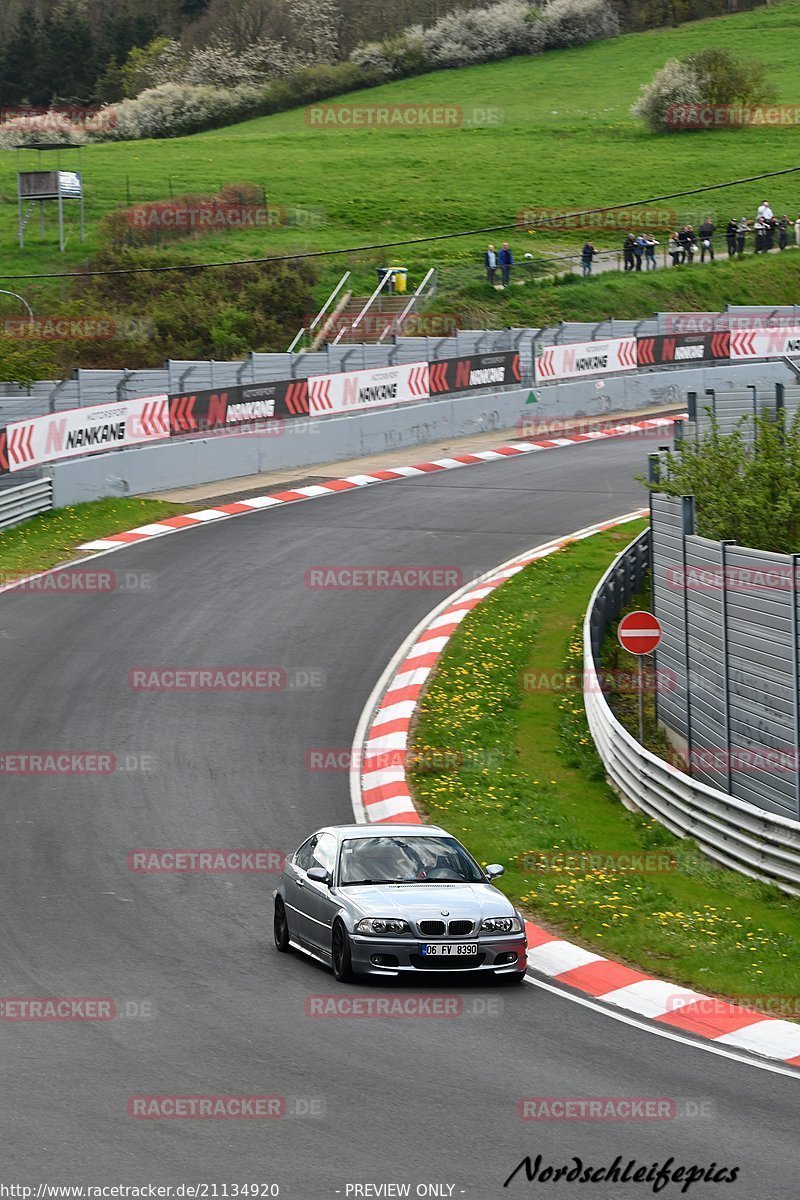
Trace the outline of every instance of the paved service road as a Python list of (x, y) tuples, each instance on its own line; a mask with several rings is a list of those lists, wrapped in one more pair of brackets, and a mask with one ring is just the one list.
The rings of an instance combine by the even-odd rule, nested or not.
[[(110, 751), (132, 769), (103, 777), (6, 777), (3, 781), (3, 827), (0, 842), (0, 991), (4, 997), (114, 997), (121, 1008), (148, 1003), (155, 1015), (88, 1023), (2, 1022), (3, 1184), (279, 1184), (281, 1196), (312, 1200), (356, 1194), (352, 1184), (441, 1184), (441, 1194), (488, 1200), (507, 1195), (651, 1196), (651, 1185), (526, 1183), (521, 1172), (506, 1190), (502, 1183), (527, 1152), (557, 1166), (575, 1155), (598, 1167), (616, 1157), (741, 1168), (738, 1183), (691, 1186), (690, 1196), (778, 1200), (797, 1196), (796, 1081), (656, 1036), (534, 987), (462, 989), (469, 1006), (502, 1002), (503, 1014), (449, 1019), (312, 1019), (303, 1008), (310, 993), (375, 994), (370, 985), (341, 990), (325, 970), (298, 956), (279, 957), (271, 947), (271, 875), (132, 875), (126, 861), (136, 847), (262, 847), (291, 850), (319, 823), (351, 819), (347, 773), (306, 770), (306, 753), (316, 746), (349, 749), (360, 712), (390, 653), (444, 594), (420, 591), (322, 592), (304, 586), (307, 567), (337, 564), (447, 565), (479, 573), (537, 543), (638, 507), (643, 495), (631, 476), (644, 468), (648, 442), (619, 439), (409, 480), (269, 511), (147, 543), (97, 561), (119, 575), (152, 573), (150, 590), (50, 596), (10, 593), (0, 597), (0, 654), (5, 704), (0, 749)], [(522, 1123), (516, 1115), (517, 1098), (529, 1095), (667, 1097), (709, 1102), (715, 1114), (669, 1121)], [(169, 665), (278, 666), (326, 686), (264, 693), (153, 693), (130, 690), (130, 669)], [(288, 1115), (274, 1120), (133, 1120), (128, 1114), (129, 1096), (138, 1095), (283, 1095)], [(453, 982), (439, 980), (428, 992), (448, 995)], [(324, 1115), (302, 1116), (304, 1105), (324, 1109)], [(678, 1197), (679, 1184), (658, 1193)]]

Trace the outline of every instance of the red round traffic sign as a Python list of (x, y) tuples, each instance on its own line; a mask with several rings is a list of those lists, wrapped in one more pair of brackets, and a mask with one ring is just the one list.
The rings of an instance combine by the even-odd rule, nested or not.
[(660, 623), (654, 615), (646, 611), (638, 610), (626, 615), (618, 625), (618, 639), (623, 648), (634, 655), (645, 655), (651, 653), (658, 645), (662, 636), (662, 629)]

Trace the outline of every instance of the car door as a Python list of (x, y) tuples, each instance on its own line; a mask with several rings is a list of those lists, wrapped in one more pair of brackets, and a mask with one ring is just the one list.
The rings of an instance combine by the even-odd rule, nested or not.
[(311, 930), (312, 926), (308, 910), (308, 890), (311, 885), (307, 878), (306, 872), (314, 862), (313, 855), (318, 839), (316, 834), (302, 844), (286, 865), (285, 875), (285, 900), (291, 937), (305, 945), (312, 944)]
[[(332, 929), (333, 918), (338, 906), (328, 885), (306, 878), (304, 893), (305, 909), (309, 924), (309, 935), (315, 951), (329, 958), (331, 951)], [(334, 873), (338, 842), (331, 833), (324, 833), (319, 835), (312, 850), (312, 862), (308, 865), (324, 869), (332, 880)]]

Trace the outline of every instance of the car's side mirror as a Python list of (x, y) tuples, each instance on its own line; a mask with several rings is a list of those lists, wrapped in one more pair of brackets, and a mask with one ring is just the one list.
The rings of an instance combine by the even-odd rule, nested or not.
[(307, 876), (310, 880), (327, 885), (329, 885), (331, 881), (331, 877), (328, 871), (321, 867), (313, 866), (307, 872)]
[(505, 867), (500, 864), (490, 864), (485, 869), (485, 875), (490, 880), (494, 879), (504, 874)]

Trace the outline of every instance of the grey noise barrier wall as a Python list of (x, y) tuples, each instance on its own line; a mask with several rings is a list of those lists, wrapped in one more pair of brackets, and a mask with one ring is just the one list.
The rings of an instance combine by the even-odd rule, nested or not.
[(788, 380), (787, 367), (778, 361), (677, 370), (641, 371), (627, 375), (534, 385), (535, 403), (529, 403), (531, 386), (427, 400), (358, 414), (300, 418), (284, 422), (274, 434), (255, 429), (187, 437), (52, 464), (54, 507), (114, 496), (138, 495), (241, 478), (246, 489), (246, 477), (265, 472), (305, 468), (490, 432), (516, 430), (517, 436), (548, 436), (540, 427), (543, 423), (579, 417), (598, 418), (653, 407), (675, 409), (686, 404), (686, 392), (695, 390), (700, 398), (710, 386), (722, 391), (754, 385), (767, 388)]

